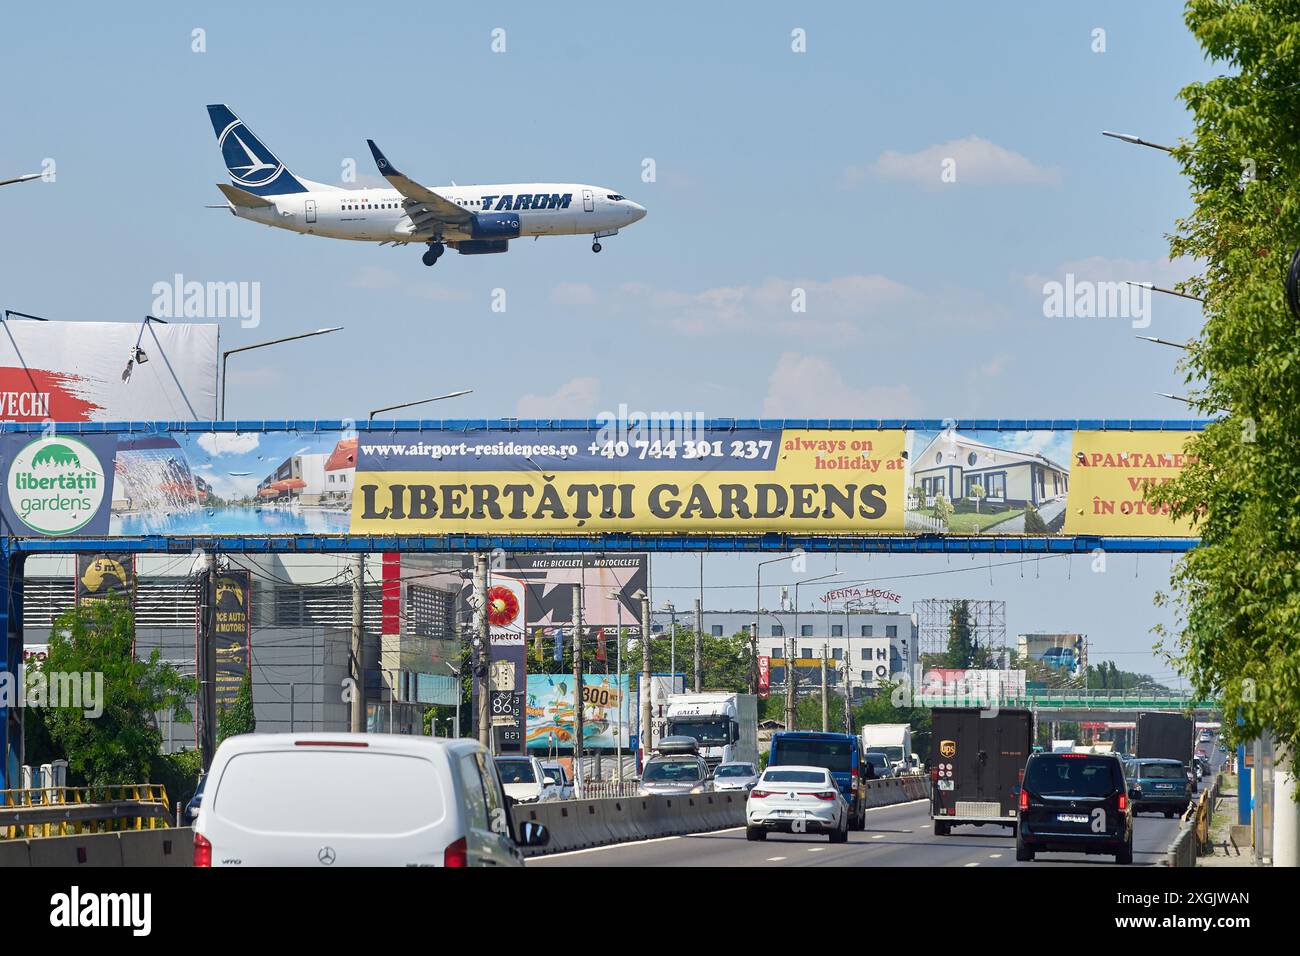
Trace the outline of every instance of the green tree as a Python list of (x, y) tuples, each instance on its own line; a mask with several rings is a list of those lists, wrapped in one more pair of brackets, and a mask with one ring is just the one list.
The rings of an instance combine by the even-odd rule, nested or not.
[(218, 745), (228, 737), (255, 732), (256, 722), (252, 690), (252, 679), (251, 670), (246, 670), (235, 698), (231, 705), (221, 708), (218, 716), (216, 741)]
[(975, 498), (976, 508), (978, 514), (980, 511), (980, 504), (986, 493), (985, 488), (980, 484), (976, 483), (971, 485), (970, 490), (971, 495)]
[(1159, 602), (1176, 608), (1176, 624), (1163, 634), (1167, 653), (1191, 681), (1198, 695), (1217, 696), (1230, 719), (1240, 712), (1244, 724), (1224, 723), (1241, 740), (1269, 731), (1290, 750), (1293, 768), (1300, 769), (1300, 565), (1300, 324), (1287, 312), (1283, 278), (1288, 259), (1300, 241), (1300, 142), (1295, 121), (1300, 112), (1300, 5), (1294, 0), (1189, 0), (1184, 19), (1219, 75), (1184, 87), (1179, 94), (1191, 112), (1194, 133), (1172, 151), (1188, 181), (1194, 205), (1171, 239), (1171, 255), (1198, 261), (1203, 271), (1183, 288), (1203, 298), (1204, 324), (1182, 363), (1195, 408), (1218, 419), (1186, 443), (1187, 465), (1173, 481), (1148, 487), (1147, 499), (1193, 527), (1201, 543), (1180, 559)]
[(1042, 535), (1050, 533), (1048, 527), (1039, 514), (1038, 510), (1034, 505), (1027, 503), (1025, 508), (1023, 526), (1023, 533), (1030, 535)]
[(946, 526), (952, 518), (955, 509), (945, 496), (937, 494), (934, 498), (934, 515), (942, 524)]
[(85, 708), (28, 708), (24, 714), (31, 734), (51, 747), (51, 755), (37, 754), (34, 759), (60, 755), (68, 760), (71, 785), (98, 785), (145, 782), (161, 778), (169, 771), (169, 760), (161, 755), (162, 739), (155, 714), (170, 711), (176, 720), (187, 722), (191, 719), (186, 703), (195, 690), (193, 681), (183, 677), (154, 650), (147, 660), (138, 660), (133, 653), (135, 631), (133, 611), (125, 601), (115, 599), (68, 610), (55, 621), (49, 640), (47, 657), (28, 677), (29, 688), (33, 679), (75, 674), (102, 675), (102, 712), (87, 714)]
[(963, 669), (973, 666), (977, 648), (974, 643), (968, 603), (964, 601), (955, 602), (950, 611), (949, 633), (945, 663), (946, 667)]

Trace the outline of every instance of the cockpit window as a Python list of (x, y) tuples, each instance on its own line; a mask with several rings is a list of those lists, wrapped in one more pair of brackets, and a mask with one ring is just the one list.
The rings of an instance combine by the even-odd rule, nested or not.
[(626, 200), (624, 196), (617, 194), (607, 194), (607, 199), (615, 201), (621, 201)]

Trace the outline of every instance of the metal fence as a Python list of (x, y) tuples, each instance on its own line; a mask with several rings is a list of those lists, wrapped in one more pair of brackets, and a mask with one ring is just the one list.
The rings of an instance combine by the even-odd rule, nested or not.
[(172, 820), (166, 790), (162, 785), (145, 783), (90, 787), (57, 786), (0, 790), (0, 839), (12, 839), (149, 829), (171, 826)]

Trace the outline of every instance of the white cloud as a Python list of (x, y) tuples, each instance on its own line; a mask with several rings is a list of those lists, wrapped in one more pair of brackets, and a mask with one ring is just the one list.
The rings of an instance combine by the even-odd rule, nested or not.
[(763, 414), (768, 417), (854, 417), (871, 418), (912, 417), (918, 414), (919, 404), (909, 387), (873, 384), (862, 386), (849, 383), (830, 362), (822, 358), (787, 351), (781, 355), (768, 381), (768, 389), (763, 405)]
[(260, 440), (256, 432), (236, 433), (221, 432), (219, 433), (206, 433), (199, 436), (198, 441), (199, 445), (212, 456), (245, 454), (258, 448)]
[(576, 377), (562, 384), (551, 395), (525, 394), (516, 403), (516, 415), (521, 418), (593, 417), (596, 413), (600, 386), (599, 379), (592, 377)]
[(412, 279), (410, 274), (384, 267), (368, 266), (358, 271), (347, 283), (351, 288), (373, 291), (390, 291), (409, 296), (437, 301), (467, 301), (471, 294), (465, 289), (451, 288), (427, 281), (428, 273), (412, 273), (422, 278)]
[(561, 283), (552, 290), (550, 298), (553, 304), (563, 306), (585, 306), (595, 304), (597, 296), (594, 289), (588, 283)]
[[(938, 187), (946, 185), (1040, 185), (1058, 183), (1062, 177), (1059, 169), (1039, 166), (1025, 156), (972, 134), (967, 137), (933, 145), (912, 153), (886, 151), (870, 167), (849, 166), (842, 172), (842, 183), (847, 189), (859, 185), (869, 173), (883, 179), (912, 182), (927, 187)], [(955, 176), (954, 183), (946, 183), (942, 177), (946, 168), (951, 168)]]

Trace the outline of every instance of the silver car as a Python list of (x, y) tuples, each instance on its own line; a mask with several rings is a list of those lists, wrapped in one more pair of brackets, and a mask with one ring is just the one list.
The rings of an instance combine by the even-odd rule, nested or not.
[(740, 762), (721, 763), (715, 770), (713, 776), (713, 788), (715, 792), (726, 791), (750, 791), (758, 781), (758, 770), (753, 764)]
[(703, 759), (693, 754), (657, 754), (645, 762), (640, 783), (640, 794), (644, 796), (653, 795), (681, 795), (711, 792), (712, 782), (707, 765)]

